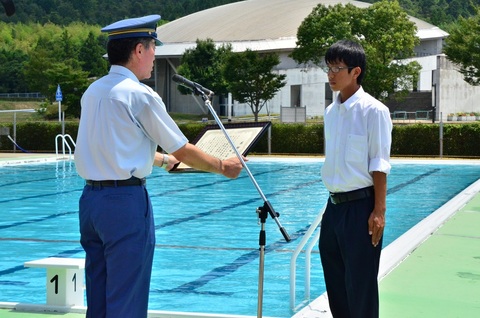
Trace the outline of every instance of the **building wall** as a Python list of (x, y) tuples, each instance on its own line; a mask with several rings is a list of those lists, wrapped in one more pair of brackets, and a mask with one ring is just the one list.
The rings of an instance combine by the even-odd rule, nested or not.
[(437, 69), (437, 59), (435, 54), (430, 56), (420, 57), (412, 59), (420, 64), (422, 68), (420, 72), (419, 82), (417, 83), (417, 87), (419, 91), (432, 91), (432, 72)]
[[(296, 62), (288, 56), (290, 52), (283, 52), (279, 54), (280, 62), (272, 71), (286, 75), (286, 80), (287, 84), (269, 101), (266, 104), (260, 113), (263, 114), (280, 114), (281, 107), (305, 107), (307, 118), (323, 116), (325, 107), (330, 103), (325, 101), (325, 86), (328, 81), (327, 76), (319, 67), (304, 67)], [(252, 111), (248, 105), (234, 102), (234, 112), (235, 116), (240, 116), (251, 115)], [(296, 96), (292, 96), (292, 92), (296, 93), (300, 89), (300, 106), (298, 104)]]
[[(281, 74), (285, 74), (287, 83), (263, 108), (260, 113), (261, 115), (272, 114), (280, 114), (281, 107), (306, 107), (306, 118), (323, 117), (325, 108), (331, 103), (331, 91), (329, 91), (327, 75), (319, 67), (304, 67), (299, 65), (289, 57), (287, 52), (281, 52), (280, 57), (281, 63), (273, 70)], [(443, 55), (431, 55), (408, 59), (417, 61), (422, 67), (417, 87), (419, 91), (431, 92), (433, 86), (435, 91), (435, 101), (437, 108), (437, 121), (441, 112), (444, 121), (449, 113), (468, 112), (480, 112), (480, 87), (471, 86), (463, 80), (463, 76), (458, 72), (458, 68)], [(200, 96), (183, 95), (179, 92), (175, 83), (170, 80), (179, 64), (179, 59), (157, 59), (156, 73), (157, 75), (156, 88), (170, 112), (194, 114), (208, 114), (208, 110)], [(249, 105), (233, 101), (233, 116), (250, 116), (252, 111)], [(226, 115), (226, 98), (215, 97), (212, 102), (217, 114)], [(300, 90), (300, 105), (296, 105), (297, 97), (292, 98), (292, 92), (296, 93)], [(438, 41), (432, 41), (437, 45)]]
[(419, 45), (414, 48), (414, 51), (417, 57), (429, 56), (434, 55), (441, 54), (443, 46), (443, 39), (441, 38), (432, 38), (434, 39), (430, 39), (422, 40)]
[[(171, 79), (176, 72), (175, 70), (180, 64), (180, 60), (177, 58), (170, 58), (168, 59), (162, 58), (156, 60), (156, 64), (155, 71), (157, 75), (157, 85), (156, 90), (163, 100), (169, 112), (189, 114), (199, 114), (206, 115), (209, 111), (201, 97), (192, 94), (186, 95), (181, 94), (176, 83), (171, 80)], [(218, 97), (215, 97), (212, 103), (218, 112)]]
[(463, 75), (458, 70), (457, 66), (447, 59), (445, 55), (439, 55), (437, 58), (438, 68), (434, 73), (434, 81), (438, 88), (436, 91), (436, 97), (438, 102), (437, 111), (442, 113), (442, 119), (446, 122), (446, 118), (449, 113), (467, 112), (480, 112), (480, 86), (472, 86), (463, 80)]
[[(292, 86), (301, 85), (301, 105), (296, 105), (302, 107), (306, 107), (307, 117), (323, 116), (325, 105), (325, 84), (329, 82), (326, 75), (320, 68), (300, 68), (286, 53), (280, 55), (281, 61), (279, 65), (274, 71), (287, 76), (287, 85), (280, 90), (272, 100), (268, 101), (259, 114), (280, 114), (280, 107), (292, 107), (291, 94)], [(157, 91), (161, 96), (170, 112), (196, 114), (206, 114), (208, 111), (200, 97), (189, 95), (183, 95), (179, 92), (175, 83), (167, 79), (171, 78), (175, 73), (173, 69), (179, 66), (179, 59), (157, 59), (156, 73), (157, 75)], [(234, 100), (233, 105), (234, 116), (247, 116), (253, 114), (249, 105), (239, 103)], [(214, 108), (218, 113), (223, 111), (227, 100), (216, 96), (213, 101)]]

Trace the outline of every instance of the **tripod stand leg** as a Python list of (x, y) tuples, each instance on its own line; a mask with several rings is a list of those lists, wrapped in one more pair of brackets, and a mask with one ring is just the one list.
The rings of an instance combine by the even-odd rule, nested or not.
[(269, 213), (263, 208), (261, 207), (256, 210), (260, 219), (261, 225), (261, 230), (259, 234), (259, 247), (260, 245), (259, 251), (260, 255), (259, 256), (259, 271), (258, 292), (257, 316), (257, 318), (262, 318), (263, 305), (264, 275), (264, 260), (265, 256), (266, 234), (265, 227), (266, 219)]
[(264, 273), (264, 261), (265, 247), (261, 245), (260, 249), (259, 268), (258, 294), (257, 314), (257, 318), (261, 318), (262, 316), (263, 300), (263, 293)]

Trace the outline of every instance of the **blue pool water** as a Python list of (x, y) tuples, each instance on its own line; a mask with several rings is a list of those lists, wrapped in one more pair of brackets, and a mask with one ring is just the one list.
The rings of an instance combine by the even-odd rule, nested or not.
[[(146, 182), (154, 206), (157, 244), (152, 277), (149, 309), (158, 310), (234, 314), (257, 316), (259, 227), (256, 209), (264, 203), (245, 171), (237, 180), (229, 180), (217, 175), (201, 173), (169, 174), (160, 169), (156, 169)], [(45, 303), (45, 273), (43, 269), (24, 268), (24, 262), (47, 257), (85, 257), (79, 242), (78, 219), (78, 199), (83, 187), (83, 181), (76, 173), (72, 162), (0, 166), (0, 302)], [(263, 310), (264, 316), (289, 317), (293, 314), (289, 308), (289, 282), (290, 260), (293, 251), (327, 199), (327, 193), (318, 174), (322, 163), (320, 159), (271, 159), (253, 158), (247, 164), (265, 196), (280, 215), (279, 220), (292, 239), (291, 243), (286, 243), (275, 222), (269, 217), (266, 222), (267, 243), (266, 247)], [(388, 179), (387, 220), (384, 247), (479, 178), (480, 164), (443, 164), (432, 161), (426, 164), (394, 162), (392, 172)], [(317, 248), (312, 258), (312, 300), (324, 292), (323, 278)], [(303, 253), (297, 262), (297, 299), (303, 299)]]

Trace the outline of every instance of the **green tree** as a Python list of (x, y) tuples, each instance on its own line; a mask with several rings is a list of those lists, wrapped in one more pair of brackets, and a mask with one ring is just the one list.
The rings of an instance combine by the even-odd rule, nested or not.
[(362, 9), (348, 3), (344, 6), (340, 4), (327, 7), (321, 4), (314, 8), (312, 12), (303, 20), (297, 31), (297, 46), (292, 52), (291, 57), (300, 63), (306, 64), (311, 62), (317, 65), (321, 65), (323, 63), (326, 50), (337, 41), (341, 39), (355, 39), (356, 32), (360, 31), (360, 20)]
[(10, 93), (25, 92), (27, 91), (27, 88), (24, 77), (22, 72), (18, 72), (23, 68), (23, 64), (28, 60), (28, 56), (20, 50), (14, 50), (0, 49), (0, 78), (2, 79), (0, 82), (0, 92)]
[(456, 24), (450, 31), (450, 36), (446, 38), (444, 49), (444, 53), (446, 54), (448, 59), (460, 66), (460, 71), (463, 75), (466, 82), (476, 86), (480, 85), (480, 8), (479, 8), (476, 15), (468, 18), (460, 18)]
[(106, 43), (106, 36), (101, 36), (97, 39), (93, 32), (89, 32), (87, 39), (84, 42), (79, 51), (78, 58), (82, 65), (82, 69), (88, 73), (90, 77), (99, 77), (105, 75), (108, 71), (108, 61), (102, 56), (106, 53), (105, 46), (100, 43)]
[(405, 11), (404, 12), (396, 1), (384, 1), (376, 3), (362, 11), (362, 17), (361, 32), (355, 36), (364, 38), (363, 44), (367, 55), (367, 69), (365, 78), (363, 84), (365, 88), (369, 93), (378, 98), (384, 100), (388, 97), (400, 98), (408, 93), (408, 91), (415, 87), (421, 67), (417, 62), (405, 62), (401, 60), (414, 56), (414, 47), (420, 42), (416, 34), (416, 27), (414, 23), (410, 21)]
[(244, 51), (246, 52), (235, 53), (228, 56), (222, 73), (229, 90), (232, 94), (233, 98), (242, 103), (246, 103), (250, 106), (256, 122), (258, 121), (258, 115), (261, 110), (267, 101), (274, 97), (277, 92), (287, 83), (285, 81), (286, 75), (273, 73), (272, 68), (279, 64), (280, 60), (277, 54), (270, 53), (261, 55), (257, 52), (249, 50)]
[(413, 86), (412, 79), (417, 78), (420, 67), (418, 63), (398, 63), (394, 61), (415, 55), (413, 50), (419, 40), (416, 36), (416, 26), (402, 9), (397, 1), (382, 0), (366, 8), (359, 8), (349, 4), (344, 5), (340, 4), (327, 7), (321, 4), (316, 7), (309, 16), (307, 16), (300, 26), (297, 33), (297, 46), (291, 55), (297, 62), (306, 64), (313, 63), (317, 65), (324, 63), (324, 55), (329, 46), (341, 39), (348, 39), (358, 41), (364, 47), (367, 58), (367, 70), (363, 84), (365, 90), (377, 98), (384, 100), (394, 93), (398, 96), (400, 91), (404, 93)]
[[(55, 46), (57, 39), (39, 38), (36, 49), (31, 52), (29, 60), (25, 63), (24, 74), (30, 89), (36, 91), (40, 92), (53, 102), (55, 99), (55, 92), (59, 83), (61, 85), (63, 96), (63, 106), (65, 106), (65, 113), (70, 116), (79, 117), (80, 113), (80, 100), (81, 96), (88, 85), (88, 73), (83, 71), (80, 67), (80, 63), (72, 55), (72, 45), (66, 44)], [(65, 41), (69, 41), (68, 33), (63, 32), (61, 36)]]
[(50, 66), (54, 63), (54, 59), (51, 55), (48, 48), (42, 46), (41, 43), (47, 42), (47, 38), (40, 38), (38, 42), (37, 48), (31, 52), (29, 56), (29, 60), (25, 63), (24, 68), (24, 75), (28, 85), (31, 90), (40, 92), (46, 96), (48, 96), (49, 90), (49, 84), (46, 78), (46, 71), (52, 67)]
[[(177, 70), (179, 74), (193, 81), (201, 83), (204, 86), (214, 91), (216, 95), (227, 94), (227, 86), (220, 74), (226, 57), (230, 54), (232, 50), (231, 45), (223, 45), (217, 48), (213, 40), (212, 39), (202, 40), (197, 39), (195, 48), (187, 49), (183, 55), (181, 60), (181, 64)], [(179, 91), (183, 94), (188, 94), (192, 92), (189, 89), (182, 86), (178, 86)]]

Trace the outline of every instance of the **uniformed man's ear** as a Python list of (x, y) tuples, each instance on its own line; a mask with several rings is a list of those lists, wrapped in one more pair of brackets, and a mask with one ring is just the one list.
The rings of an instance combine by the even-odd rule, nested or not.
[(135, 53), (139, 53), (141, 54), (144, 50), (145, 49), (144, 45), (140, 42), (135, 46)]

